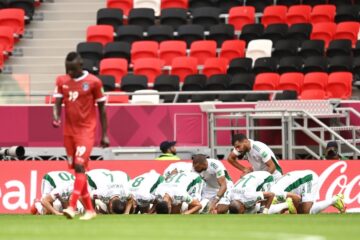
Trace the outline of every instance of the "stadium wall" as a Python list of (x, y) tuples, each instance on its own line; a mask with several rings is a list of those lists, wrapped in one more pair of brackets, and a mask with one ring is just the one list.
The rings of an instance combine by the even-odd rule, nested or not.
[[(66, 163), (59, 161), (53, 162), (39, 161), (30, 161), (26, 162), (18, 161), (2, 161), (0, 165), (1, 172), (0, 177), (0, 213), (14, 214), (25, 213), (29, 213), (29, 209), (34, 199), (41, 196), (40, 192), (41, 180), (44, 174), (50, 171), (63, 170), (66, 168)], [(319, 161), (303, 160), (289, 161), (284, 160), (279, 162), (285, 172), (303, 169), (311, 169), (320, 175), (319, 184), (320, 201), (329, 198), (340, 192), (345, 195), (345, 200), (348, 205), (348, 211), (360, 211), (360, 160), (346, 161)], [(104, 168), (112, 170), (121, 170), (126, 172), (132, 178), (145, 172), (154, 169), (160, 173), (172, 162), (170, 161), (163, 161), (138, 160), (134, 161), (95, 161), (90, 163), (91, 169), (100, 168)], [(224, 161), (224, 164), (234, 181), (238, 180), (240, 173)], [(329, 211), (334, 211), (334, 209), (329, 209)], [(244, 165), (248, 164), (245, 161)]]

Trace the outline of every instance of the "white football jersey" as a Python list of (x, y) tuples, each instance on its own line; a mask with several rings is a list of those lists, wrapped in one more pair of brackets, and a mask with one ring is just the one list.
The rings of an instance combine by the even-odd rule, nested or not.
[(65, 185), (63, 185), (56, 188), (51, 191), (50, 194), (53, 200), (60, 199), (65, 200), (63, 201), (68, 201), (73, 191), (73, 183), (69, 182)]
[(164, 171), (163, 176), (166, 178), (171, 175), (171, 173), (175, 170), (177, 170), (178, 173), (183, 172), (191, 172), (193, 169), (192, 163), (184, 162), (180, 162), (182, 161), (174, 163), (173, 163), (168, 166)]
[(75, 178), (70, 172), (64, 171), (51, 171), (44, 175), (44, 176), (42, 180), (41, 190), (42, 196), (49, 194), (53, 189), (57, 188), (61, 188), (62, 186), (66, 186), (69, 184), (73, 184)]
[(208, 164), (208, 168), (204, 171), (200, 173), (200, 175), (206, 183), (207, 187), (215, 189), (217, 189), (220, 187), (218, 183), (217, 179), (223, 176), (225, 176), (225, 178), (227, 182), (228, 187), (232, 187), (233, 183), (227, 171), (222, 163), (218, 160), (207, 158)]

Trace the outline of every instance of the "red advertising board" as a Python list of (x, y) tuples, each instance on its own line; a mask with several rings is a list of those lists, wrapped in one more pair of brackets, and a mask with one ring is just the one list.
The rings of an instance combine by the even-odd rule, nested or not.
[[(61, 170), (66, 169), (66, 163), (58, 161), (56, 162), (49, 162), (45, 161), (39, 162), (34, 161), (24, 162), (5, 161), (0, 163), (1, 174), (0, 175), (0, 213), (28, 213), (33, 200), (40, 197), (40, 186), (43, 175), (50, 171)], [(360, 211), (360, 161), (313, 161), (307, 160), (285, 161), (279, 161), (285, 173), (294, 170), (310, 169), (316, 172), (319, 176), (319, 190), (320, 196), (319, 200), (327, 199), (338, 193), (343, 193), (347, 204), (350, 211)], [(99, 161), (90, 163), (91, 169), (100, 168), (106, 168), (112, 170), (122, 170), (128, 173), (131, 178), (153, 169), (161, 173), (172, 161), (150, 161), (146, 160), (142, 161), (137, 160), (135, 161)], [(234, 181), (238, 180), (240, 172), (235, 169), (225, 161), (223, 162)]]

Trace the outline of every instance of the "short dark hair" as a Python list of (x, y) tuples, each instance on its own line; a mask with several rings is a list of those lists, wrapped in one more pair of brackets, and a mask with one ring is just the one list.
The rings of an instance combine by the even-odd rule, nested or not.
[(242, 134), (236, 134), (232, 136), (232, 145), (234, 145), (236, 141), (242, 142), (242, 141), (247, 139), (246, 135)]
[(169, 204), (165, 201), (159, 201), (156, 205), (155, 209), (157, 214), (168, 214), (170, 213), (168, 205)]
[(69, 52), (66, 57), (66, 61), (69, 62), (70, 62), (78, 58), (81, 58), (81, 55), (79, 53), (72, 51), (74, 52)]
[(240, 212), (240, 204), (236, 201), (231, 201), (231, 202), (229, 206), (229, 213), (232, 214), (239, 214)]
[(206, 162), (207, 158), (207, 156), (203, 154), (197, 154), (192, 157), (193, 163), (193, 164), (197, 165), (195, 164), (201, 164), (205, 162)]
[(120, 198), (116, 198), (112, 200), (112, 213), (120, 214), (124, 213), (126, 205), (127, 204), (119, 199)]

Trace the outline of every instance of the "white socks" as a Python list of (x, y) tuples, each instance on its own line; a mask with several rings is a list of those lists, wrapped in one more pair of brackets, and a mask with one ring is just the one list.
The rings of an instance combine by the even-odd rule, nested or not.
[(310, 214), (315, 214), (319, 213), (323, 211), (330, 206), (334, 204), (335, 200), (334, 197), (331, 199), (318, 202), (315, 202), (312, 207), (310, 211)]
[(288, 205), (287, 202), (283, 202), (283, 203), (276, 204), (272, 204), (269, 209), (268, 214), (275, 214), (279, 213), (283, 210), (288, 209)]

